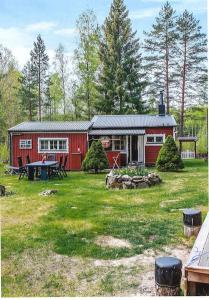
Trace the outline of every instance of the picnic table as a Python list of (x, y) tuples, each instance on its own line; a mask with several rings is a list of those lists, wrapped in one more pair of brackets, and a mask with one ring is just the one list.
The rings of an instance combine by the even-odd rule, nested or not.
[(42, 180), (46, 180), (50, 178), (51, 172), (51, 167), (57, 165), (58, 163), (58, 161), (46, 161), (45, 162), (39, 161), (31, 163), (25, 165), (28, 169), (28, 180), (29, 180), (33, 181), (35, 173), (37, 178), (38, 170), (39, 168), (40, 170), (40, 179)]

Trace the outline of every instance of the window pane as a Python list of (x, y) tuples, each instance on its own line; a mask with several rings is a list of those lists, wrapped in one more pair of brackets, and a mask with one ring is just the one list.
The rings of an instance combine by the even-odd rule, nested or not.
[(43, 150), (48, 150), (48, 140), (41, 140), (40, 149)]
[(67, 141), (65, 140), (59, 139), (61, 140), (55, 139), (49, 139), (47, 140), (40, 140), (40, 150), (42, 151), (46, 150), (51, 151), (63, 151), (67, 150)]
[(152, 136), (148, 136), (147, 139), (147, 143), (154, 143), (154, 136), (150, 137)]
[(156, 136), (156, 143), (163, 143), (163, 137), (161, 136)]

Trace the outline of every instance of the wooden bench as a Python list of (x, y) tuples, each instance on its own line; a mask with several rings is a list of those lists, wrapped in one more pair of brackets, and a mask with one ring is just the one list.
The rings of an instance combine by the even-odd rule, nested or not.
[(203, 224), (195, 242), (188, 260), (185, 266), (185, 276), (184, 280), (185, 286), (185, 296), (205, 296), (209, 295), (209, 213), (208, 213)]

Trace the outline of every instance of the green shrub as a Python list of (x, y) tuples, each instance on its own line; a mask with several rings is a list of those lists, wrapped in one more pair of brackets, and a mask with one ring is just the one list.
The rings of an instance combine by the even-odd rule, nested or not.
[(88, 171), (94, 169), (95, 173), (98, 173), (99, 170), (102, 170), (108, 168), (108, 161), (106, 155), (106, 154), (101, 143), (101, 141), (93, 141), (91, 145), (82, 164), (82, 168), (84, 171)]
[(132, 168), (128, 167), (127, 168), (117, 169), (113, 171), (113, 174), (118, 175), (128, 175), (132, 177), (135, 176), (147, 176), (149, 172), (148, 171), (148, 170), (143, 167)]
[(7, 161), (9, 157), (8, 149), (6, 144), (0, 144), (0, 162)]
[(164, 144), (160, 150), (159, 153), (156, 164), (157, 170), (162, 171), (176, 171), (184, 168), (183, 162), (179, 153), (178, 149), (174, 140), (172, 136), (168, 136)]

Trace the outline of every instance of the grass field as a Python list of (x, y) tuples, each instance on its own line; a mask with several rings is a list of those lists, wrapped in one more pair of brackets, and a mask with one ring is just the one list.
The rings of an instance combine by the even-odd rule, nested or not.
[[(52, 180), (45, 182), (30, 182), (26, 179), (19, 181), (16, 176), (6, 176), (1, 172), (0, 183), (6, 186), (13, 194), (1, 198), (2, 224), (2, 295), (6, 297), (25, 296), (59, 296), (128, 295), (134, 292), (139, 284), (139, 274), (144, 273), (144, 267), (140, 265), (128, 267), (112, 264), (101, 266), (100, 262), (104, 260), (112, 262), (122, 258), (132, 257), (150, 250), (162, 251), (165, 246), (185, 245), (191, 247), (192, 241), (184, 238), (182, 232), (182, 208), (191, 207), (201, 208), (204, 217), (208, 208), (207, 185), (207, 164), (201, 160), (186, 161), (185, 169), (181, 172), (165, 173), (159, 173), (163, 180), (162, 184), (148, 189), (112, 191), (106, 190), (104, 186), (105, 174), (96, 175), (79, 172), (72, 172), (63, 180)], [(116, 248), (105, 247), (95, 242), (99, 236), (113, 237), (124, 240), (130, 243), (131, 247)], [(59, 190), (57, 194), (49, 197), (39, 196), (40, 191), (51, 188)]]

